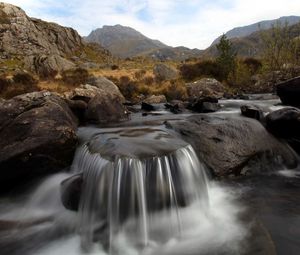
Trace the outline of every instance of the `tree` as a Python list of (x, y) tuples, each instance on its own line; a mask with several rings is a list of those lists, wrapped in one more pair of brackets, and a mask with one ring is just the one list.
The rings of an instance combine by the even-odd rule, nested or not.
[(286, 21), (283, 25), (280, 21), (272, 25), (271, 29), (267, 30), (260, 30), (260, 36), (262, 41), (263, 47), (263, 52), (262, 56), (267, 69), (272, 70), (280, 70), (287, 65), (294, 65), (299, 64), (299, 41), (297, 38), (300, 32), (300, 26), (299, 24), (291, 26), (290, 27)]
[(236, 65), (236, 55), (237, 55), (232, 46), (232, 44), (225, 34), (223, 34), (220, 40), (220, 42), (216, 45), (218, 52), (218, 56), (216, 60), (218, 64), (221, 71), (222, 76), (221, 74), (223, 80), (227, 80), (230, 74), (234, 74)]

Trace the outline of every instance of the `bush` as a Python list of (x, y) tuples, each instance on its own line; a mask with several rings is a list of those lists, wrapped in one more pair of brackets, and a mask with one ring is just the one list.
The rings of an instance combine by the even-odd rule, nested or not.
[(166, 97), (168, 101), (173, 100), (183, 100), (187, 99), (187, 90), (184, 82), (182, 81), (176, 80), (172, 80), (163, 84), (162, 89), (160, 94), (164, 94)]
[(115, 70), (119, 69), (119, 66), (114, 64), (114, 65), (111, 66), (111, 70)]
[(134, 78), (139, 80), (143, 78), (146, 73), (146, 71), (142, 69), (137, 71), (134, 73)]
[(77, 86), (75, 85), (86, 84), (89, 78), (89, 74), (87, 70), (82, 68), (75, 68), (77, 69), (73, 69), (67, 70), (62, 72), (62, 81), (67, 84)]
[(184, 80), (189, 81), (193, 80), (197, 78), (206, 77), (212, 77), (218, 79), (222, 79), (222, 71), (220, 66), (216, 61), (210, 60), (203, 60), (193, 64), (185, 64), (180, 66), (179, 68), (181, 76)]
[(9, 80), (8, 80), (4, 77), (0, 77), (0, 93), (2, 93), (6, 90), (10, 83)]
[(247, 67), (249, 71), (252, 75), (256, 74), (261, 70), (262, 66), (262, 64), (260, 60), (254, 58), (248, 57), (250, 58), (247, 58), (243, 60), (243, 64)]
[(133, 100), (136, 95), (137, 97), (138, 92), (138, 88), (137, 83), (133, 81), (127, 76), (121, 76), (118, 82), (116, 82), (116, 84), (125, 98), (131, 100), (132, 98)]
[(12, 80), (8, 80), (4, 78), (0, 78), (0, 92), (5, 99), (9, 99), (15, 96), (40, 90), (38, 86), (37, 87), (38, 82), (33, 76), (28, 73), (17, 73), (13, 76)]
[(154, 78), (151, 76), (146, 76), (145, 78), (144, 76), (143, 82), (144, 84), (149, 86), (153, 84), (154, 82)]
[(29, 86), (33, 85), (37, 85), (38, 81), (30, 74), (29, 73), (21, 72), (22, 73), (17, 73), (13, 75), (13, 82), (16, 84), (28, 85)]

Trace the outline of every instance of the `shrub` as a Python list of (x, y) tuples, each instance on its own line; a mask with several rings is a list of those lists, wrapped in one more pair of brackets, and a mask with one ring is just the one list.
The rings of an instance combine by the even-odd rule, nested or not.
[(73, 69), (67, 70), (62, 72), (62, 81), (67, 84), (72, 85), (78, 85), (87, 83), (89, 76), (89, 74), (87, 70), (82, 68), (75, 68), (77, 69)]
[(196, 79), (196, 78), (207, 77), (213, 77), (219, 80), (220, 79), (222, 75), (222, 71), (220, 66), (216, 61), (210, 60), (203, 60), (193, 64), (185, 64), (180, 66), (179, 68), (181, 76), (184, 80), (190, 81)]
[(5, 77), (0, 77), (0, 93), (2, 93), (6, 90), (9, 85), (10, 81), (9, 83), (9, 79), (8, 81)]
[(4, 78), (0, 78), (0, 92), (4, 98), (9, 99), (15, 96), (40, 90), (38, 86), (37, 87), (38, 82), (31, 74), (27, 73), (18, 73), (14, 74), (12, 79), (11, 81)]
[(143, 82), (144, 84), (149, 86), (153, 84), (154, 82), (154, 78), (151, 76), (145, 76), (143, 80)]
[(16, 84), (28, 85), (29, 86), (33, 85), (37, 85), (38, 81), (30, 74), (25, 72), (19, 72), (21, 73), (17, 73), (13, 75), (13, 82)]
[(163, 94), (166, 96), (167, 100), (185, 100), (187, 97), (187, 90), (184, 82), (182, 81), (176, 80), (172, 80), (163, 84), (161, 92), (161, 94)]
[(111, 70), (115, 70), (119, 69), (119, 66), (114, 64), (114, 65), (111, 66)]
[(127, 76), (121, 76), (118, 82), (116, 83), (124, 97), (127, 99), (131, 100), (132, 99), (138, 94), (138, 88), (137, 83), (133, 81)]
[(259, 72), (262, 67), (262, 64), (260, 60), (254, 58), (248, 57), (250, 58), (247, 58), (243, 60), (243, 64), (248, 68), (249, 72), (253, 75)]
[(137, 71), (134, 73), (134, 78), (139, 80), (143, 78), (146, 73), (146, 71), (142, 69)]

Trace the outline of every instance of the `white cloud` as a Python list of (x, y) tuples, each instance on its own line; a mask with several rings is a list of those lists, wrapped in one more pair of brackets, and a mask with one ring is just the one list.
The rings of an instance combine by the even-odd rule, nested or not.
[(205, 0), (75, 0), (71, 1), (65, 0), (7, 0), (7, 2), (20, 6), (31, 16), (60, 23), (61, 25), (70, 26), (78, 30), (82, 35), (86, 35), (93, 29), (107, 25), (120, 24), (130, 26), (136, 29), (151, 38), (158, 39), (167, 44), (174, 46), (182, 45), (193, 48), (205, 48), (219, 35), (237, 26), (242, 26), (263, 20), (277, 18), (281, 16), (296, 15), (300, 15), (300, 7), (299, 0), (254, 0), (250, 1), (246, 0), (219, 0), (215, 1)]

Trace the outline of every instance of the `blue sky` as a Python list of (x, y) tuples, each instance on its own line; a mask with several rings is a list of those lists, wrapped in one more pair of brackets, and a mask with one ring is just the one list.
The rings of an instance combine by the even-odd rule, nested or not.
[(92, 30), (105, 25), (112, 25), (119, 24), (132, 27), (153, 39), (157, 39), (171, 46), (183, 46), (202, 49), (208, 47), (215, 38), (234, 27), (248, 25), (262, 20), (278, 18), (281, 16), (300, 15), (300, 4), (299, 0), (217, 0), (214, 1), (210, 0), (6, 0), (5, 2), (14, 4), (24, 9), (29, 16), (39, 18), (75, 28), (82, 35), (88, 35)]

